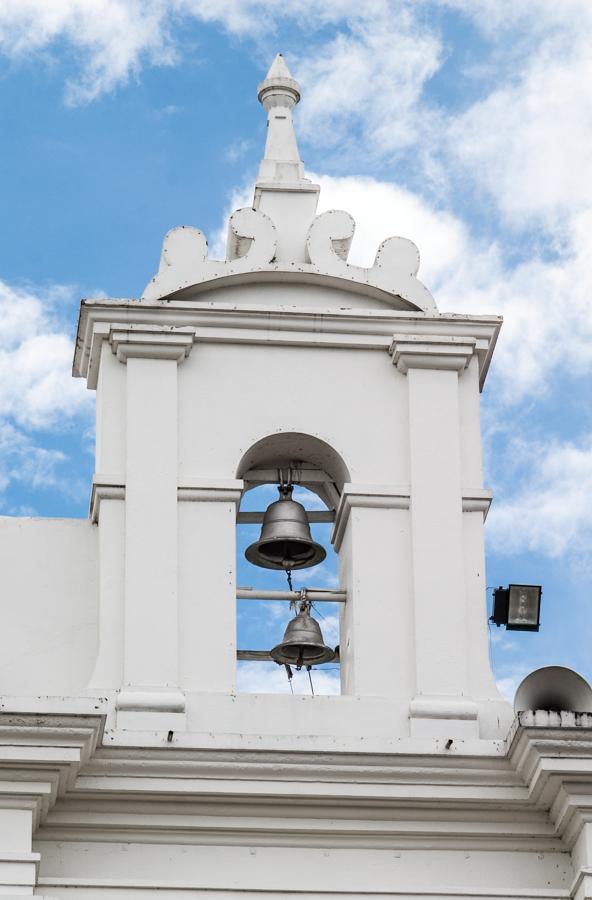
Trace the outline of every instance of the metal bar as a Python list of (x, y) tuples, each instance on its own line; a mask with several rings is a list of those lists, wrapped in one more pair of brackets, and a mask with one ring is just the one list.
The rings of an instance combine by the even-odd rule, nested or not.
[[(311, 524), (316, 523), (333, 523), (335, 520), (335, 510), (323, 510), (311, 511), (307, 510), (307, 516), (308, 520)], [(248, 511), (238, 513), (236, 518), (237, 524), (260, 524), (263, 522), (264, 512), (254, 511), (252, 512)]]
[[(285, 591), (263, 590), (248, 588), (237, 588), (237, 599), (244, 600), (267, 600), (298, 601), (300, 598), (300, 591)], [(338, 602), (342, 603), (346, 602), (346, 592), (341, 590), (326, 590), (312, 588), (306, 590), (307, 598), (313, 602)]]
[[(239, 661), (273, 661), (269, 651), (261, 650), (242, 650), (238, 649), (236, 654)], [(336, 653), (335, 658), (330, 662), (339, 663), (340, 660), (339, 655), (339, 648), (336, 648)]]
[(261, 650), (237, 650), (237, 660), (246, 661), (272, 661), (269, 651)]
[[(323, 483), (331, 480), (330, 476), (322, 469), (293, 466), (292, 469), (295, 479), (294, 484), (317, 483)], [(268, 484), (277, 484), (278, 469), (252, 469), (248, 471), (242, 476), (245, 481), (251, 484), (255, 483)], [(284, 470), (288, 467), (284, 465)]]

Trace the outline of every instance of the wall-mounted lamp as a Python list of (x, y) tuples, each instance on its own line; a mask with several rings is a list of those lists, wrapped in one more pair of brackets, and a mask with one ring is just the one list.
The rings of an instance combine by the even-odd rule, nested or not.
[(510, 584), (507, 588), (499, 587), (493, 590), (493, 610), (490, 620), (498, 626), (503, 625), (509, 630), (538, 631), (540, 626), (540, 608), (542, 587), (538, 585), (530, 585)]

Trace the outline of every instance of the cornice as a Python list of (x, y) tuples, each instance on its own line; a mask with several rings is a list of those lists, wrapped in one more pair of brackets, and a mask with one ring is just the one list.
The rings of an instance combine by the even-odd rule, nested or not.
[(35, 827), (43, 820), (58, 798), (74, 787), (77, 775), (84, 763), (91, 757), (102, 738), (104, 723), (104, 715), (52, 715), (0, 713), (0, 808), (24, 808), (32, 810)]
[[(77, 713), (4, 712), (0, 714), (0, 806), (33, 810), (35, 823), (46, 822), (39, 836), (69, 839), (108, 839), (124, 833), (140, 840), (183, 833), (188, 841), (300, 846), (425, 847), (560, 850), (572, 848), (583, 826), (592, 822), (592, 715), (524, 713), (518, 717), (507, 740), (507, 756), (439, 752), (383, 754), (299, 751), (211, 750), (163, 744), (159, 748), (101, 745), (104, 721), (101, 701), (79, 699), (80, 708), (96, 705), (97, 714)], [(137, 816), (139, 802), (151, 823)]]
[(222, 304), (205, 301), (171, 303), (140, 303), (132, 301), (83, 301), (81, 305), (73, 370), (74, 375), (87, 378), (89, 387), (96, 387), (101, 344), (117, 324), (129, 322), (136, 326), (157, 325), (168, 328), (194, 329), (195, 340), (201, 342), (330, 347), (388, 352), (393, 342), (393, 334), (456, 336), (474, 341), (474, 349), (479, 361), (480, 383), (484, 382), (502, 321), (500, 317), (461, 316), (392, 310), (296, 309), (278, 306), (274, 307)]
[(592, 822), (592, 716), (528, 712), (517, 717), (507, 742), (507, 755), (467, 755), (462, 752), (463, 741), (451, 754), (443, 746), (424, 753), (364, 753), (197, 749), (164, 743), (157, 747), (101, 744), (104, 720), (100, 701), (79, 699), (80, 709), (98, 705), (98, 713), (0, 713), (0, 806), (33, 810), (39, 840), (98, 840), (179, 841), (200, 844), (250, 844), (257, 846), (400, 848), (564, 851), (574, 846), (583, 825)]
[(527, 786), (530, 802), (538, 808), (548, 811), (557, 833), (569, 848), (573, 846), (584, 824), (592, 821), (592, 714), (580, 714), (569, 712), (553, 712), (541, 710), (518, 713), (508, 739), (508, 760)]
[(544, 813), (528, 806), (526, 789), (503, 759), (356, 754), (335, 754), (256, 752), (239, 753), (108, 747), (99, 750), (80, 773), (75, 786), (48, 817), (37, 840), (96, 840), (223, 845), (388, 849), (444, 849), (557, 851), (563, 849)]

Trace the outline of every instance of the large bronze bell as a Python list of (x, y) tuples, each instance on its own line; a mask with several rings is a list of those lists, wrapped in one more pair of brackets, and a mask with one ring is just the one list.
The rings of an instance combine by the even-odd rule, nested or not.
[(270, 655), (275, 662), (282, 664), (294, 665), (298, 671), (303, 667), (328, 662), (334, 659), (336, 652), (325, 644), (319, 623), (309, 615), (309, 605), (306, 600), (300, 603), (300, 609), (297, 615), (289, 622), (284, 635), (283, 641), (270, 651)]
[(279, 486), (280, 499), (270, 504), (264, 515), (260, 539), (248, 547), (245, 552), (246, 559), (253, 564), (264, 568), (286, 570), (286, 571), (313, 566), (325, 560), (326, 552), (323, 547), (312, 540), (307, 514), (303, 506), (292, 498), (293, 485), (289, 484)]

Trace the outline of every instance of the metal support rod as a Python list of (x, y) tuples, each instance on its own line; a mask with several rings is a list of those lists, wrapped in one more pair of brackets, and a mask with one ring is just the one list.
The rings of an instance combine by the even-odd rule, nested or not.
[[(269, 651), (261, 650), (239, 650), (237, 652), (237, 660), (242, 661), (273, 661)], [(330, 662), (339, 663), (339, 648), (336, 648), (336, 653), (335, 658)]]
[(273, 661), (269, 651), (261, 650), (237, 650), (237, 660), (244, 661)]
[[(297, 602), (300, 598), (300, 591), (285, 591), (261, 590), (250, 588), (238, 588), (236, 593), (237, 599), (244, 600), (268, 600), (291, 601)], [(342, 603), (346, 602), (347, 596), (345, 591), (339, 590), (324, 590), (311, 588), (307, 590), (307, 598), (314, 603), (323, 602), (335, 602)]]

